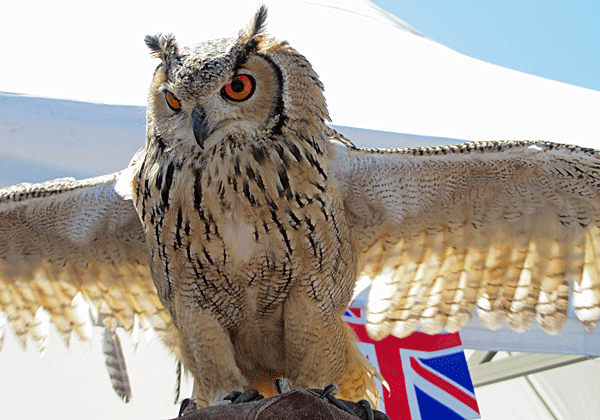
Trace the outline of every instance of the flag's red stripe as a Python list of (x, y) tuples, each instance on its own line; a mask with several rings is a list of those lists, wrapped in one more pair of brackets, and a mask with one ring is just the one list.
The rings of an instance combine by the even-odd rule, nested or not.
[[(380, 372), (387, 382), (390, 389), (389, 394), (385, 389), (383, 390), (386, 414), (393, 420), (408, 420), (412, 419), (406, 388), (405, 376), (402, 367), (399, 350), (393, 342), (379, 342), (375, 345), (375, 349), (380, 367)], [(364, 333), (364, 325), (362, 329)]]
[(410, 357), (410, 362), (411, 366), (416, 373), (425, 379), (443, 390), (469, 407), (473, 410), (479, 413), (478, 406), (476, 400), (444, 379), (432, 373), (419, 364), (414, 357)]

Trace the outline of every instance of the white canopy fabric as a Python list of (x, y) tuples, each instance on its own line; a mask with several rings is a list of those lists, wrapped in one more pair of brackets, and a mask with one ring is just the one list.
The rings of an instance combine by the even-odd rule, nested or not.
[[(576, 87), (509, 70), (466, 57), (417, 33), (402, 22), (385, 14), (366, 1), (329, 1), (313, 2), (269, 1), (269, 31), (280, 39), (286, 39), (311, 60), (324, 83), (333, 123), (360, 146), (397, 147), (427, 142), (431, 144), (452, 143), (460, 140), (513, 139), (541, 139), (600, 148), (600, 92)], [(8, 12), (18, 21), (43, 16), (35, 25), (3, 25), (0, 31), (12, 31), (4, 38), (21, 40), (3, 47), (5, 56), (23, 57), (21, 50), (36, 52), (22, 60), (26, 65), (4, 67), (0, 90), (39, 96), (84, 100), (89, 102), (62, 101), (7, 93), (0, 95), (0, 186), (66, 176), (87, 177), (122, 169), (144, 141), (144, 104), (147, 85), (155, 65), (142, 42), (145, 33), (174, 32), (183, 44), (235, 34), (250, 18), (257, 6), (244, 2), (214, 2), (165, 8), (164, 2), (146, 1), (129, 11), (122, 2), (107, 0), (93, 17), (57, 12), (70, 6), (57, 1), (31, 15), (22, 1), (10, 3)], [(27, 417), (64, 418), (157, 418), (175, 416), (176, 410), (171, 404), (175, 370), (173, 361), (156, 342), (142, 343), (133, 356), (132, 341), (123, 337), (134, 393), (133, 402), (126, 406), (112, 393), (97, 340), (86, 359), (84, 346), (77, 343), (67, 352), (53, 332), (44, 358), (40, 361), (34, 349), (22, 353), (8, 334), (0, 359), (3, 390), (0, 406), (5, 419), (26, 413)], [(582, 401), (597, 415), (598, 362), (592, 361), (556, 370), (578, 373), (545, 379), (537, 391), (522, 379), (484, 387), (476, 391), (484, 418), (586, 418), (572, 401)], [(598, 354), (600, 346), (599, 332), (589, 335), (576, 325), (554, 338), (535, 331), (525, 334), (479, 330), (475, 321), (461, 334), (467, 348)], [(539, 395), (545, 393), (556, 407), (551, 410)], [(98, 101), (121, 105), (102, 105), (88, 101)], [(586, 364), (585, 373), (574, 368)]]
[[(465, 56), (420, 35), (403, 22), (382, 12), (367, 1), (357, 0), (296, 1), (290, 0), (263, 0), (269, 7), (268, 31), (279, 39), (284, 39), (310, 59), (325, 85), (327, 99), (334, 124), (387, 131), (472, 140), (499, 139), (541, 139), (563, 142), (600, 142), (600, 126), (596, 123), (600, 108), (600, 92), (584, 89), (513, 71)], [(157, 63), (150, 58), (142, 37), (157, 32), (173, 32), (182, 45), (209, 39), (235, 36), (249, 21), (261, 1), (226, 0), (173, 5), (167, 7), (161, 0), (147, 0), (138, 3), (110, 0), (83, 8), (75, 0), (58, 0), (33, 9), (27, 2), (10, 2), (3, 11), (9, 17), (0, 28), (2, 38), (16, 41), (3, 44), (4, 57), (15, 57), (14, 65), (4, 66), (0, 90), (41, 96), (117, 104), (144, 105), (151, 74)]]

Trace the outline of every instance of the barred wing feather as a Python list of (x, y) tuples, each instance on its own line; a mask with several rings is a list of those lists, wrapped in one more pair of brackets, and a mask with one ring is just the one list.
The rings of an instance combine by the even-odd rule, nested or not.
[(36, 342), (45, 339), (39, 332), (40, 320), (36, 313), (42, 307), (67, 343), (73, 330), (81, 339), (87, 340), (89, 334), (84, 327), (90, 315), (79, 312), (74, 298), (80, 291), (83, 298), (89, 302), (97, 315), (101, 313), (104, 324), (113, 331), (118, 323), (128, 331), (132, 330), (136, 314), (143, 326), (164, 330), (170, 322), (169, 315), (159, 301), (150, 275), (149, 258), (143, 229), (130, 198), (122, 196), (116, 189), (119, 180), (126, 181), (129, 170), (85, 180), (61, 179), (35, 184), (20, 184), (0, 190), (0, 311), (4, 312), (15, 334), (24, 346), (29, 334)]
[(565, 322), (571, 286), (575, 313), (587, 328), (592, 329), (600, 313), (600, 153), (594, 150), (545, 142), (477, 142), (452, 146), (394, 149), (358, 149), (342, 139), (332, 139), (331, 171), (341, 187), (348, 219), (360, 249), (359, 265), (361, 273), (373, 279), (368, 306), (368, 332), (378, 340), (388, 335), (406, 336), (419, 327), (429, 333), (458, 330), (468, 321), (475, 306), (483, 323), (494, 330), (506, 323), (516, 331), (526, 330), (536, 318), (549, 333), (558, 333)]

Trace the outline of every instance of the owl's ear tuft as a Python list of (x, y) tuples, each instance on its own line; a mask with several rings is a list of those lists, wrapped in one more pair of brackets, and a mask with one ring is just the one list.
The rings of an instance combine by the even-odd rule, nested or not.
[(250, 26), (250, 31), (249, 35), (251, 38), (256, 36), (263, 35), (265, 31), (266, 27), (266, 21), (268, 12), (267, 11), (267, 6), (263, 4), (260, 6), (255, 15), (253, 21)]
[(248, 54), (257, 51), (260, 43), (265, 37), (267, 13), (267, 9), (266, 5), (261, 5), (257, 11), (253, 19), (248, 27), (240, 32), (238, 42), (243, 45), (246, 53)]
[(159, 58), (165, 63), (171, 60), (172, 57), (177, 56), (179, 52), (179, 48), (174, 35), (172, 34), (168, 34), (164, 35), (159, 33), (155, 35), (147, 35), (145, 38), (145, 42), (154, 57)]

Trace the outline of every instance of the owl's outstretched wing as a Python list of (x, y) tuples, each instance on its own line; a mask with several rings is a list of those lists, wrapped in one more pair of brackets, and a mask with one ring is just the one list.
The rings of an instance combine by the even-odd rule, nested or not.
[(342, 140), (333, 142), (330, 170), (341, 185), (347, 217), (360, 247), (359, 267), (361, 272), (374, 279), (368, 302), (368, 330), (375, 339), (389, 335), (406, 336), (420, 326), (425, 332), (455, 331), (465, 325), (476, 305), (483, 324), (491, 328), (499, 328), (506, 322), (515, 330), (526, 330), (536, 317), (545, 330), (554, 334), (561, 329), (566, 318), (570, 288), (573, 287), (573, 303), (576, 314), (588, 329), (593, 327), (600, 313), (600, 152), (579, 147), (542, 142), (491, 142), (469, 143), (453, 146), (395, 149), (359, 149)]
[(150, 275), (149, 258), (144, 232), (131, 200), (119, 193), (119, 186), (130, 179), (131, 168), (109, 175), (84, 180), (62, 179), (35, 184), (20, 184), (0, 190), (0, 310), (6, 314), (15, 334), (25, 346), (28, 334), (36, 341), (45, 340), (38, 309), (43, 308), (67, 343), (73, 330), (84, 340), (88, 339), (85, 326), (90, 313), (80, 313), (75, 296), (79, 293), (91, 304), (92, 310), (113, 333), (117, 322), (131, 332), (136, 314), (142, 325), (164, 329), (169, 322), (169, 315), (159, 301)]

